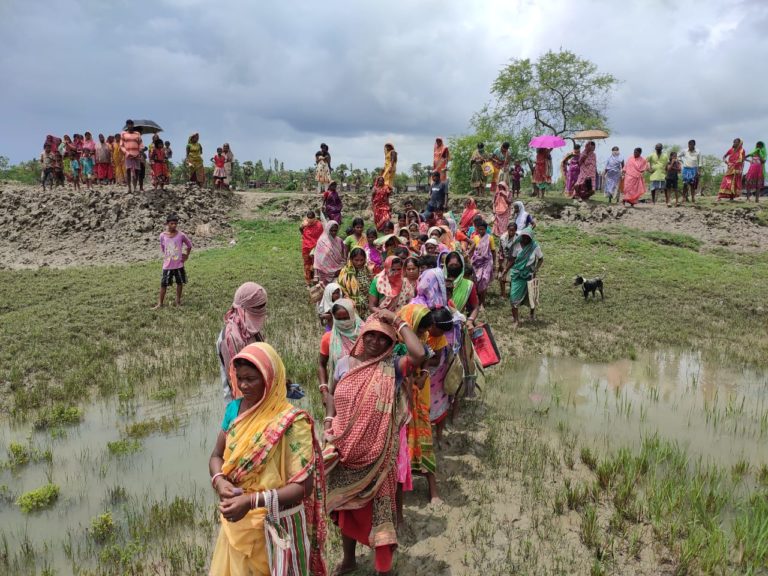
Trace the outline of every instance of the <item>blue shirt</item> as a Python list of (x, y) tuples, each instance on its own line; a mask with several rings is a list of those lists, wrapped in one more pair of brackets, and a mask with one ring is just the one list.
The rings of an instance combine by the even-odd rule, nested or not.
[(229, 402), (226, 408), (224, 416), (222, 423), (222, 430), (227, 432), (232, 422), (237, 418), (239, 411), (242, 398), (236, 399)]

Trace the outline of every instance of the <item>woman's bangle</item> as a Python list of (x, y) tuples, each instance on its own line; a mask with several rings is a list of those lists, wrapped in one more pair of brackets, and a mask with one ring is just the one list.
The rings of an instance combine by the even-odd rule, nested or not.
[(216, 485), (215, 485), (217, 478), (226, 476), (223, 472), (219, 472), (215, 474), (214, 474), (211, 479), (211, 484), (214, 489), (216, 488)]
[(331, 422), (333, 421), (333, 417), (328, 416), (324, 418), (323, 422), (326, 423)]
[(259, 492), (255, 492), (251, 494), (250, 499), (250, 505), (251, 509), (255, 509), (259, 507), (258, 505), (259, 503), (259, 496), (263, 493)]
[(323, 390), (328, 391), (329, 391), (329, 387), (328, 384), (322, 384), (319, 386), (319, 390), (322, 392)]

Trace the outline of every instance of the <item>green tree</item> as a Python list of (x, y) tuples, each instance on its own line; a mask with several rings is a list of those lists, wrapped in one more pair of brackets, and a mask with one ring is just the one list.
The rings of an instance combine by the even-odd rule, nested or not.
[(394, 187), (395, 191), (400, 192), (406, 192), (409, 181), (409, 175), (405, 173), (400, 173), (395, 175), (394, 182)]
[(600, 72), (595, 64), (566, 49), (555, 52), (549, 51), (534, 62), (529, 59), (514, 59), (501, 70), (490, 90), (495, 100), (478, 115), (488, 117), (498, 131), (516, 131), (527, 128), (537, 133), (547, 132), (567, 138), (575, 132), (584, 129), (603, 129), (607, 127), (606, 110), (611, 96), (619, 81), (612, 74)]
[(526, 130), (513, 134), (506, 134), (495, 131), (491, 125), (482, 121), (477, 122), (472, 121), (476, 130), (474, 134), (450, 137), (449, 144), (452, 159), (449, 171), (451, 189), (454, 194), (465, 194), (470, 192), (471, 184), (471, 170), (470, 159), (479, 142), (483, 142), (485, 146), (485, 153), (489, 155), (504, 142), (510, 142), (510, 156), (512, 160), (521, 160), (524, 164), (529, 157), (530, 151), (527, 145), (530, 140), (530, 133)]
[(342, 184), (344, 183), (349, 172), (349, 169), (347, 165), (342, 163), (335, 168), (334, 173), (334, 178), (338, 180)]
[(411, 165), (410, 174), (419, 189), (427, 177), (427, 168), (421, 163), (415, 163)]

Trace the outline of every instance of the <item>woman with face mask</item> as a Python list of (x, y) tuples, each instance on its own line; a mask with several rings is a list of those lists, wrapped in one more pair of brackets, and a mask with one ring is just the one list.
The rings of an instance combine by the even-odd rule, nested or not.
[(341, 357), (349, 354), (358, 338), (362, 322), (355, 309), (353, 301), (343, 297), (332, 305), (332, 325), (331, 330), (323, 335), (320, 342), (320, 350), (318, 360), (318, 369), (319, 387), (325, 404), (327, 400), (327, 395), (332, 392), (329, 386), (329, 374), (333, 374), (336, 364)]

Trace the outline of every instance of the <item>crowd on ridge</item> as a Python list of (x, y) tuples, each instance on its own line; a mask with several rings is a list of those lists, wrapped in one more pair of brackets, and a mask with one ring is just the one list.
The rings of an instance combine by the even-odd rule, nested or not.
[[(163, 189), (170, 181), (173, 153), (170, 142), (162, 140), (157, 133), (153, 133), (148, 146), (144, 144), (140, 127), (135, 126), (130, 118), (121, 132), (106, 137), (100, 133), (96, 141), (90, 132), (59, 137), (52, 135), (46, 137), (40, 157), (41, 173), (40, 178), (43, 189), (70, 184), (78, 191), (83, 186), (90, 190), (96, 185), (128, 185), (128, 191), (143, 191), (148, 165), (153, 189)], [(203, 188), (206, 180), (202, 146), (199, 142), (199, 133), (194, 133), (188, 139), (184, 161), (189, 183)], [(229, 144), (224, 143), (210, 160), (214, 164), (213, 179), (215, 188), (230, 188), (234, 156)]]

